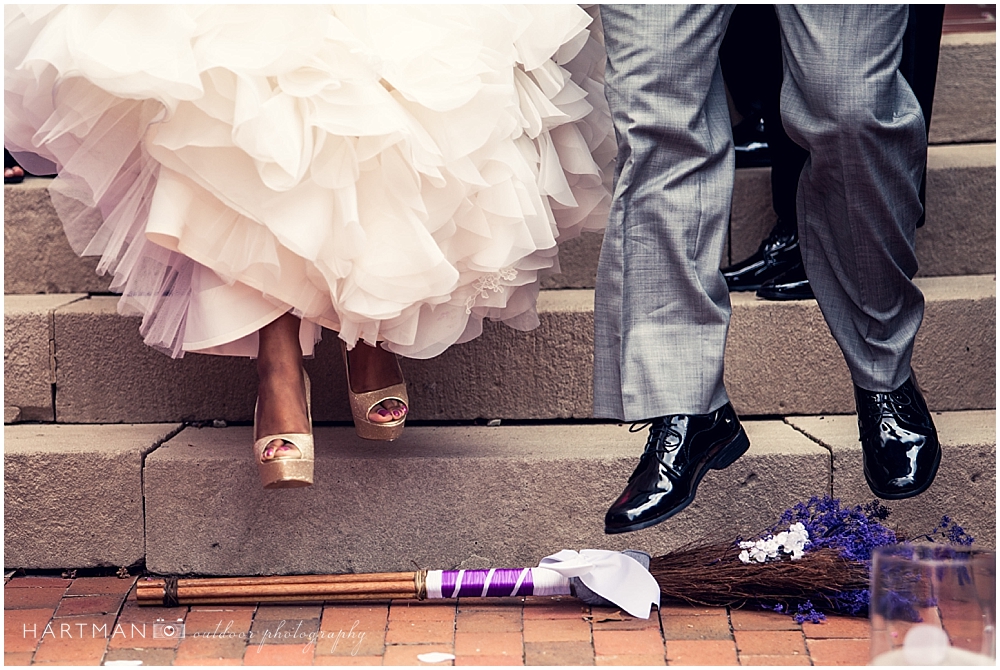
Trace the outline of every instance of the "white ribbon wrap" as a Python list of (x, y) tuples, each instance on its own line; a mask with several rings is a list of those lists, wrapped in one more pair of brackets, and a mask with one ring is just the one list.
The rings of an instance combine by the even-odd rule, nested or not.
[(563, 550), (540, 560), (539, 567), (556, 572), (566, 578), (579, 577), (586, 586), (602, 597), (614, 603), (633, 616), (648, 619), (652, 604), (660, 604), (660, 588), (653, 576), (636, 560), (619, 552), (604, 550)]

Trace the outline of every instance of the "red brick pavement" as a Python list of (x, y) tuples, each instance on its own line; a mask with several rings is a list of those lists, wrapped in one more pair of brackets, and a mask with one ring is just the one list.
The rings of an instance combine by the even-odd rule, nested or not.
[[(636, 665), (862, 665), (868, 661), (868, 621), (835, 616), (820, 624), (796, 624), (791, 617), (770, 612), (670, 605), (652, 613), (648, 620), (633, 618), (613, 608), (590, 608), (572, 597), (418, 602), (400, 600), (318, 606), (209, 606), (162, 608), (139, 607), (135, 601), (133, 578), (123, 580), (112, 577), (67, 579), (21, 576), (5, 584), (5, 665), (97, 665), (112, 661), (142, 661), (143, 665)], [(163, 637), (161, 625), (185, 625), (185, 638)], [(443, 652), (456, 658), (427, 664), (418, 657), (429, 652)]]

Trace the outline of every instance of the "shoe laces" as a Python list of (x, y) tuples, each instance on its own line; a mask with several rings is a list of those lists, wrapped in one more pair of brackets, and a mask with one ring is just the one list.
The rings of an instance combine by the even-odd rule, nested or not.
[(861, 436), (863, 439), (876, 432), (880, 431), (883, 419), (888, 418), (897, 419), (905, 414), (912, 404), (911, 399), (904, 393), (897, 391), (890, 392), (871, 392), (870, 398), (873, 406), (870, 412), (872, 421), (867, 431), (863, 432)]
[[(662, 467), (676, 477), (680, 477), (681, 473), (669, 463), (664, 460), (665, 454), (677, 451), (683, 443), (683, 435), (674, 428), (668, 417), (664, 417), (642, 422), (637, 422), (632, 424), (629, 429), (630, 433), (640, 432), (648, 426), (650, 430), (649, 435), (644, 449), (643, 456), (650, 455), (657, 460)], [(668, 443), (668, 439), (672, 437), (675, 441)]]
[(762, 241), (760, 250), (767, 258), (771, 258), (775, 250), (779, 245), (787, 247), (791, 245), (791, 241), (794, 237), (796, 233), (786, 232), (774, 232)]

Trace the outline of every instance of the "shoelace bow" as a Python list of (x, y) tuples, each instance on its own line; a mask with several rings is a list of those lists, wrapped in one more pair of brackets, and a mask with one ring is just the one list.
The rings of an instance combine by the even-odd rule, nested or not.
[[(659, 464), (674, 476), (679, 478), (681, 474), (673, 465), (664, 461), (663, 456), (667, 453), (671, 453), (677, 450), (683, 443), (683, 436), (665, 421), (650, 421), (633, 423), (629, 429), (629, 433), (637, 433), (649, 426), (650, 432), (643, 455), (652, 454)], [(667, 444), (667, 436), (676, 438), (676, 444)]]

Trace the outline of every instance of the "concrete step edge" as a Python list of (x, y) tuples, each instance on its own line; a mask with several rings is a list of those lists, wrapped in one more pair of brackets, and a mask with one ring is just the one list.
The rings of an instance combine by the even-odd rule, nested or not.
[[(929, 151), (927, 223), (917, 234), (917, 252), (921, 276), (980, 274), (996, 270), (996, 232), (995, 143), (932, 146)], [(5, 263), (4, 276), (6, 293), (42, 293), (107, 292), (111, 278), (96, 276), (97, 257), (78, 258), (71, 250), (45, 191), (49, 180), (28, 178), (22, 185), (5, 185), (4, 218)], [(724, 265), (744, 259), (753, 252), (777, 220), (771, 205), (769, 167), (737, 170), (728, 251)], [(561, 273), (543, 280), (544, 288), (593, 288), (602, 235), (585, 234), (560, 246)]]
[[(118, 316), (115, 297), (91, 297), (47, 311), (15, 311), (10, 300), (5, 307), (6, 343), (27, 342), (23, 348), (6, 348), (5, 404), (16, 407), (29, 406), (52, 393), (51, 372), (55, 360), (55, 421), (73, 423), (144, 422), (191, 420), (249, 421), (254, 403), (256, 376), (252, 361), (227, 357), (190, 355), (175, 361), (145, 346), (138, 335), (138, 319)], [(483, 336), (426, 361), (402, 360), (412, 404), (411, 419), (432, 420), (589, 418), (592, 414), (593, 290), (543, 291), (539, 298), (540, 328), (526, 333), (487, 322)], [(732, 319), (726, 355), (726, 384), (737, 410), (748, 416), (853, 412), (853, 392), (845, 363), (814, 300), (779, 303), (756, 300), (751, 294), (734, 294)], [(917, 339), (913, 363), (932, 409), (945, 410), (995, 408), (996, 284), (993, 275), (918, 279), (925, 294), (925, 319)], [(316, 358), (304, 363), (313, 380), (314, 417), (318, 421), (350, 421), (339, 349), (329, 334), (317, 347)]]
[[(411, 561), (428, 568), (532, 566), (543, 556), (563, 548), (641, 548), (657, 555), (690, 541), (722, 541), (768, 528), (784, 509), (811, 496), (833, 493), (850, 505), (870, 501), (870, 492), (856, 489), (856, 423), (851, 434), (852, 417), (818, 416), (745, 422), (751, 450), (730, 468), (707, 475), (692, 506), (657, 528), (611, 537), (602, 533), (603, 512), (619, 492), (643, 447), (644, 437), (615, 424), (410, 428), (399, 442), (375, 445), (358, 439), (350, 428), (318, 428), (315, 486), (271, 493), (261, 489), (250, 456), (250, 428), (184, 428), (141, 461), (139, 454), (178, 429), (174, 426), (5, 426), (7, 487), (5, 561), (6, 568), (94, 567), (144, 559), (149, 570), (170, 574), (264, 574), (412, 569)], [(995, 496), (983, 492), (995, 488), (995, 411), (942, 413), (935, 416), (945, 453), (936, 483), (919, 499), (888, 503), (909, 529), (931, 529), (946, 511), (958, 520), (986, 547), (995, 544)], [(107, 505), (108, 490), (116, 491), (116, 505)], [(43, 477), (46, 487), (29, 485)]]

